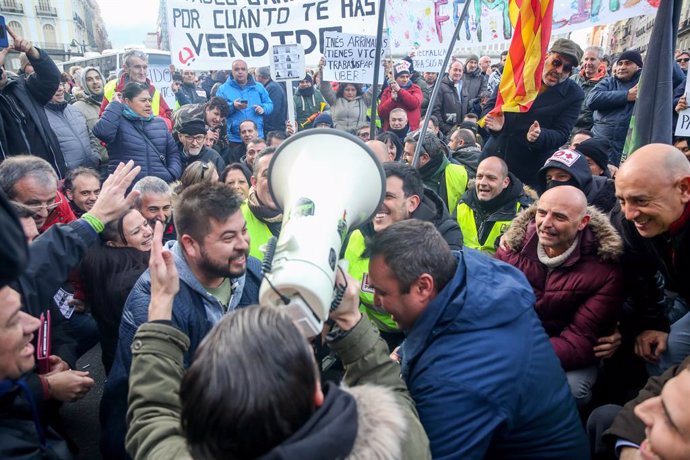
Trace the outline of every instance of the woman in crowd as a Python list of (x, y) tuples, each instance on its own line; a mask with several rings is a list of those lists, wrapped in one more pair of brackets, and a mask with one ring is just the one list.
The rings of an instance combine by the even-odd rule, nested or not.
[[(349, 132), (351, 132), (361, 125), (367, 122), (367, 112), (371, 102), (371, 92), (363, 93), (362, 84), (348, 83), (340, 83), (336, 92), (334, 91), (330, 82), (322, 80), (320, 84), (321, 93), (326, 101), (330, 104), (332, 117), (335, 128)], [(318, 75), (322, 75), (323, 68), (325, 64), (325, 58), (321, 58)]]
[(134, 182), (146, 176), (156, 176), (169, 183), (179, 178), (181, 174), (181, 163), (179, 151), (163, 120), (152, 113), (151, 96), (147, 85), (139, 83), (128, 83), (121, 94), (115, 93), (110, 103), (104, 112), (101, 119), (94, 127), (93, 133), (107, 145), (109, 160), (108, 169), (111, 174), (120, 162), (134, 161), (137, 166), (141, 166), (141, 170)]
[(245, 200), (247, 199), (249, 191), (251, 172), (243, 165), (239, 163), (233, 163), (225, 168), (221, 176), (221, 181), (228, 185), (239, 195)]
[(403, 147), (402, 143), (397, 135), (391, 132), (383, 132), (376, 136), (376, 140), (382, 141), (388, 147), (390, 155), (394, 155), (395, 161), (399, 161), (402, 155)]
[(181, 193), (187, 187), (200, 183), (212, 184), (219, 181), (219, 175), (213, 162), (198, 161), (194, 161), (184, 170), (179, 183), (175, 190), (177, 194)]
[(153, 232), (146, 219), (136, 209), (130, 209), (120, 218), (105, 225), (105, 229), (100, 235), (101, 243), (91, 248), (87, 253), (80, 266), (80, 276), (84, 286), (85, 302), (90, 308), (99, 330), (102, 352), (102, 359), (106, 372), (109, 373), (113, 362), (118, 340), (119, 326), (123, 308), (130, 291), (141, 274), (146, 270), (152, 242)]

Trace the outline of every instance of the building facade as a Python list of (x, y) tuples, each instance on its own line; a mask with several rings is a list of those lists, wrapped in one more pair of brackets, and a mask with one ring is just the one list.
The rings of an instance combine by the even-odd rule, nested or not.
[[(98, 6), (94, 0), (0, 0), (0, 13), (5, 17), (7, 26), (16, 34), (33, 42), (35, 46), (44, 50), (57, 62), (66, 61), (74, 57), (81, 56), (88, 51), (101, 51), (109, 46), (106, 30)], [(8, 54), (6, 65), (10, 70), (17, 69), (19, 65), (18, 54)]]

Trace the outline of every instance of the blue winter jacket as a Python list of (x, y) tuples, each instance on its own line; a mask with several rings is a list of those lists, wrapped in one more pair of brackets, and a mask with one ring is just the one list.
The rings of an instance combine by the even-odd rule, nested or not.
[[(101, 437), (101, 448), (104, 458), (127, 458), (124, 449), (126, 422), (128, 382), (132, 356), (131, 349), (136, 331), (140, 325), (147, 322), (150, 297), (150, 274), (148, 270), (142, 274), (130, 293), (123, 310), (119, 334), (119, 340), (114, 363), (105, 385), (100, 412), (102, 430)], [(175, 241), (170, 241), (165, 245), (173, 252), (180, 279), (180, 290), (174, 298), (172, 324), (190, 338), (190, 346), (184, 357), (185, 368), (189, 366), (198, 347), (205, 336), (225, 313), (224, 307), (197, 280), (183, 256), (181, 246)], [(248, 256), (245, 275), (231, 280), (234, 287), (233, 292), (241, 293), (241, 297), (233, 294), (228, 311), (258, 303), (259, 298), (258, 294), (262, 276), (260, 260)]]
[[(108, 105), (101, 118), (94, 126), (93, 131), (94, 135), (106, 143), (109, 158), (108, 165), (108, 173), (112, 174), (120, 162), (134, 161), (136, 165), (141, 166), (141, 171), (134, 182), (146, 176), (156, 176), (168, 183), (172, 182), (181, 176), (182, 171), (180, 155), (174, 140), (168, 131), (167, 126), (161, 118), (155, 117), (150, 121), (137, 120), (133, 121), (123, 117), (124, 104), (113, 100)], [(150, 144), (156, 147), (156, 153)]]
[(402, 375), (416, 404), (420, 419), (428, 435), (434, 459), (540, 459), (581, 460), (589, 458), (589, 447), (565, 375), (534, 309), (535, 297), (524, 275), (517, 269), (471, 249), (453, 252), (459, 262), (455, 275), (428, 306), (408, 333), (402, 348)]
[[(264, 134), (263, 128), (264, 122), (264, 117), (256, 113), (254, 106), (261, 105), (264, 110), (264, 115), (270, 115), (273, 110), (273, 103), (270, 98), (267, 91), (261, 83), (256, 82), (252, 76), (248, 76), (248, 80), (246, 85), (242, 87), (234, 80), (232, 76), (229, 76), (225, 83), (218, 90), (216, 96), (221, 97), (227, 100), (230, 107), (230, 111), (227, 120), (228, 138), (230, 142), (242, 142), (239, 131), (239, 125), (244, 121), (249, 119), (254, 121), (257, 125), (257, 136), (263, 138)], [(233, 103), (237, 100), (247, 100), (247, 108), (243, 110), (236, 110)]]
[(627, 100), (628, 91), (638, 83), (642, 70), (638, 70), (630, 81), (624, 82), (615, 77), (605, 77), (589, 92), (585, 104), (593, 111), (593, 124), (592, 131), (595, 137), (610, 139), (609, 160), (618, 167), (625, 142), (635, 102)]

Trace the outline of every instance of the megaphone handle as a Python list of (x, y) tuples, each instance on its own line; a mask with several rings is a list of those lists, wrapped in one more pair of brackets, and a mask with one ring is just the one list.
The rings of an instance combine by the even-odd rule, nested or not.
[(349, 267), (349, 262), (345, 259), (341, 259), (337, 265), (337, 270), (341, 271), (346, 284), (338, 284), (337, 281), (334, 287), (334, 297), (331, 304), (330, 309), (331, 312), (335, 310), (339, 307), (342, 300), (347, 289), (348, 285), (347, 279), (345, 275)]

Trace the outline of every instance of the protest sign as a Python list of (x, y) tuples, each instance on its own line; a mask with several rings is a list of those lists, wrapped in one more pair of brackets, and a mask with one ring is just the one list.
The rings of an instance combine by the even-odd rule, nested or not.
[[(690, 107), (681, 111), (678, 115), (678, 120), (675, 133), (675, 136), (690, 137)], [(690, 79), (687, 79), (686, 84), (685, 93), (686, 101), (690, 101)]]
[(302, 45), (306, 56), (317, 62), (322, 50), (323, 34), (332, 31), (361, 34), (377, 30), (378, 0), (309, 0), (289, 2), (281, 2), (261, 0), (168, 0), (167, 5), (167, 16), (169, 25), (171, 58), (176, 67), (203, 70), (228, 68), (231, 60), (242, 59), (251, 67), (266, 65), (272, 46), (298, 43)]
[(176, 102), (176, 97), (171, 88), (172, 76), (168, 65), (149, 64), (148, 71), (148, 77), (153, 86), (160, 91), (161, 95), (170, 108), (174, 109)]
[(273, 46), (270, 61), (270, 66), (271, 78), (276, 81), (284, 81), (299, 80), (304, 78), (306, 72), (304, 58), (304, 51), (301, 45), (297, 44), (283, 45)]
[[(387, 0), (385, 13), (388, 25), (388, 30), (394, 55), (405, 55), (412, 50), (416, 50), (417, 55), (414, 59), (415, 70), (439, 71), (441, 65), (464, 5), (465, 0)], [(558, 34), (610, 23), (635, 16), (656, 14), (659, 2), (591, 2), (579, 1), (575, 2), (555, 1), (553, 12), (553, 33)], [(457, 47), (475, 47), (495, 43), (505, 43), (506, 48), (513, 35), (513, 26), (510, 21), (510, 0), (474, 0), (469, 10), (467, 19), (461, 28), (457, 43)]]
[[(323, 70), (323, 80), (328, 81), (373, 84), (376, 48), (376, 36), (360, 35), (332, 32), (326, 32), (324, 36), (324, 53), (326, 64)], [(378, 83), (382, 85), (385, 72), (383, 66), (383, 57), (388, 46), (388, 38), (383, 36), (381, 50), (381, 63)]]

